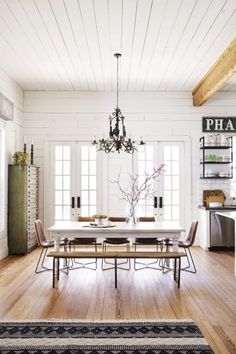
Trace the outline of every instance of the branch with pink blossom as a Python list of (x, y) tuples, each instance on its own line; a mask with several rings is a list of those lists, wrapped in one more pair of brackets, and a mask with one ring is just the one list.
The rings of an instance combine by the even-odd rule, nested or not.
[(140, 200), (144, 200), (152, 198), (154, 193), (153, 186), (153, 182), (164, 170), (164, 163), (157, 168), (154, 168), (152, 174), (145, 173), (144, 178), (141, 183), (138, 175), (134, 175), (128, 174), (129, 178), (128, 179), (128, 185), (125, 189), (121, 184), (120, 179), (120, 173), (118, 176), (117, 180), (113, 181), (113, 183), (117, 184), (119, 190), (121, 195), (120, 199), (125, 201), (129, 204), (130, 208), (130, 214), (133, 213), (137, 205)]

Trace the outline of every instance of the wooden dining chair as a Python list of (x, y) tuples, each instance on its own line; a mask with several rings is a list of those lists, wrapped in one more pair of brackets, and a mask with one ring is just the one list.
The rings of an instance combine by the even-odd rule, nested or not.
[[(53, 240), (47, 240), (44, 231), (42, 223), (43, 222), (39, 219), (38, 219), (34, 221), (37, 242), (38, 246), (42, 247), (42, 249), (39, 257), (37, 263), (35, 270), (35, 273), (40, 273), (46, 271), (51, 270), (53, 269), (46, 266), (45, 265), (45, 258), (47, 254), (49, 248), (53, 248), (55, 244)], [(60, 246), (64, 247), (64, 250), (66, 250), (67, 244), (67, 240), (64, 240), (60, 241)]]
[[(94, 246), (94, 251), (97, 252), (97, 247), (99, 244), (96, 238), (76, 238), (78, 237), (71, 239), (68, 243), (70, 252), (73, 246), (73, 250), (75, 250), (76, 246)], [(79, 262), (78, 260), (72, 259), (72, 266), (69, 268), (71, 269), (86, 268), (94, 270), (98, 269), (97, 268), (97, 259), (94, 260), (96, 261), (89, 262), (83, 263), (85, 262)], [(78, 216), (78, 222), (94, 222), (95, 220), (94, 218), (87, 216)], [(94, 263), (95, 267), (91, 267)], [(79, 264), (76, 267), (75, 264)]]
[[(131, 251), (130, 250), (130, 242), (128, 238), (105, 238), (107, 239), (103, 240), (103, 251), (106, 252), (107, 248), (107, 246), (117, 246), (126, 245), (127, 252)], [(112, 269), (114, 268), (114, 263), (110, 262), (105, 259), (102, 259), (102, 270), (107, 270)], [(130, 270), (130, 259), (127, 259), (127, 260), (123, 262), (123, 261), (118, 263), (118, 268), (125, 270)], [(126, 218), (124, 217), (110, 217), (109, 216), (108, 221), (113, 222), (126, 222)], [(109, 268), (104, 267), (104, 263), (108, 264), (113, 265), (112, 267), (107, 267)], [(128, 262), (128, 268), (121, 267), (122, 264), (127, 264)]]
[[(163, 240), (162, 240), (155, 238), (143, 238), (137, 237), (136, 239), (135, 237), (134, 248), (135, 252), (137, 251), (137, 247), (140, 246), (156, 246), (156, 250), (159, 251), (159, 250), (162, 251), (163, 244)], [(162, 270), (162, 267), (159, 267), (155, 266), (154, 268), (154, 264), (158, 264), (158, 259), (152, 262), (145, 263), (138, 261), (135, 258), (134, 261), (134, 268), (135, 270), (139, 270), (147, 268), (151, 268), (155, 269)], [(155, 222), (155, 217), (139, 217), (139, 221), (142, 222)], [(141, 265), (143, 267), (138, 267), (137, 269), (137, 265)]]

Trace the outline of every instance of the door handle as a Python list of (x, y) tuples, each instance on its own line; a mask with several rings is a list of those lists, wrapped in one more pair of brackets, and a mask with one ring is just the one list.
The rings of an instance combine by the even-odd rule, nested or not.
[(80, 197), (77, 197), (77, 208), (80, 208), (81, 206), (80, 201)]
[(75, 197), (72, 197), (71, 200), (71, 208), (74, 209), (75, 207)]
[(159, 197), (159, 208), (163, 208), (163, 197)]
[(157, 197), (154, 197), (154, 207), (156, 210), (157, 206)]

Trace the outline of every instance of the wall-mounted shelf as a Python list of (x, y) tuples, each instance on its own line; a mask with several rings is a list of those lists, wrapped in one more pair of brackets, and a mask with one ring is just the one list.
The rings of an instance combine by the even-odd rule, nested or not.
[[(227, 137), (227, 144), (212, 144), (205, 141), (205, 137), (200, 137), (200, 149), (202, 152), (202, 157), (200, 163), (202, 167), (202, 170), (200, 178), (203, 179), (229, 179), (233, 178), (233, 144), (232, 137)], [(207, 167), (212, 165), (213, 169), (212, 170)]]
[(222, 164), (231, 164), (232, 162), (233, 161), (225, 162), (210, 161), (201, 162), (203, 161), (199, 162), (202, 164), (219, 164), (217, 165)]
[(227, 150), (233, 147), (231, 146), (225, 146), (221, 145), (223, 146), (216, 145), (218, 146), (210, 145), (212, 146), (206, 145), (208, 146), (200, 146), (200, 149), (205, 149), (203, 150), (212, 149), (217, 149), (215, 150), (219, 149), (222, 150), (226, 149)]

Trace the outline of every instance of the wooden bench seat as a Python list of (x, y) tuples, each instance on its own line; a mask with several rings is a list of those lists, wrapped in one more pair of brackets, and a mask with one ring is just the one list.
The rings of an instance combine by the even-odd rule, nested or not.
[[(92, 258), (97, 259), (107, 258), (114, 259), (115, 267), (114, 266), (115, 274), (115, 288), (117, 288), (117, 259), (125, 258), (132, 259), (146, 259), (150, 258), (152, 259), (156, 258), (161, 259), (174, 259), (174, 279), (177, 283), (179, 289), (180, 285), (181, 261), (181, 257), (186, 256), (184, 252), (176, 252), (172, 251), (162, 252), (126, 252), (122, 251), (100, 252), (92, 252), (86, 251), (82, 252), (74, 251), (69, 252), (65, 251), (59, 251), (57, 252), (53, 251), (48, 253), (47, 257), (53, 257), (53, 288), (55, 288), (58, 280), (59, 280), (59, 272), (60, 264), (59, 266), (60, 259), (67, 259), (76, 258), (83, 259), (81, 258), (88, 259)], [(176, 264), (178, 260), (178, 265)]]

